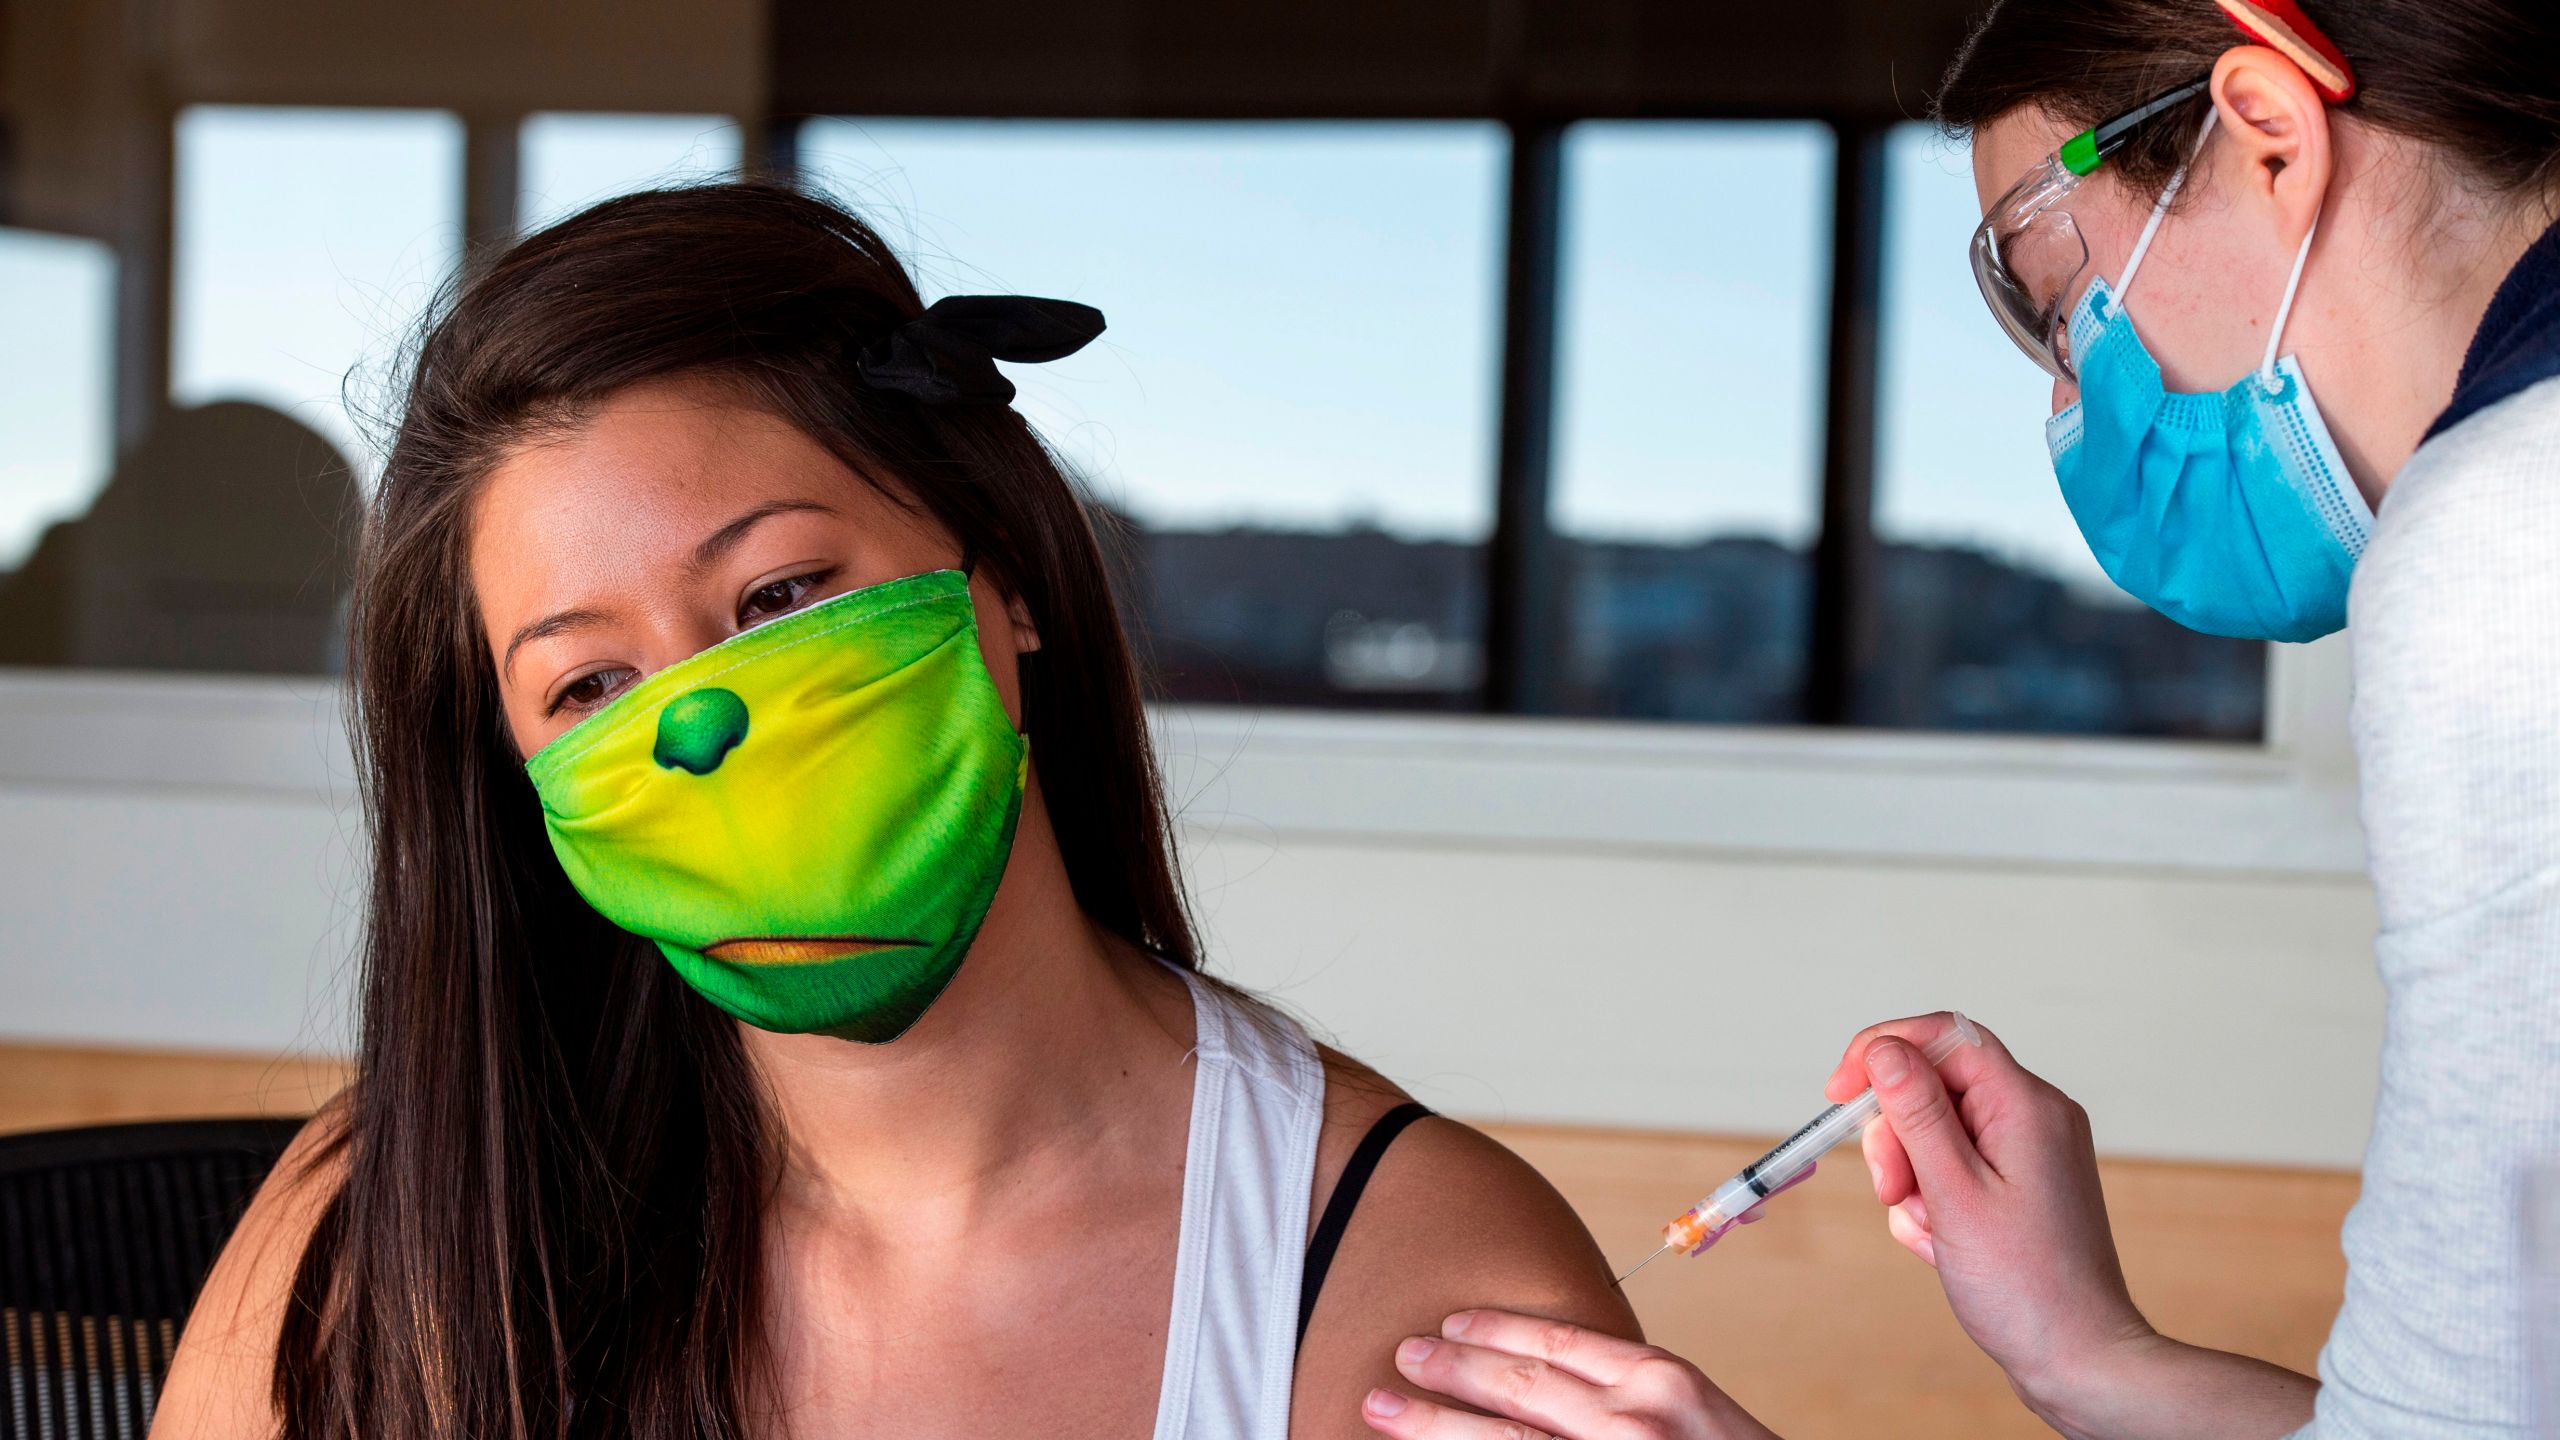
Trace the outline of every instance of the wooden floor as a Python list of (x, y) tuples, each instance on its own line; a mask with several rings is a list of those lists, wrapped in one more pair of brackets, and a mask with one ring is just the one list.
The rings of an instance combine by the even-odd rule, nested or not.
[[(1694, 1261), (1665, 1256), (1627, 1286), (1653, 1340), (1691, 1358), (1789, 1440), (1884, 1436), (1905, 1440), (1982, 1440), (2050, 1434), (2011, 1398), (1999, 1372), (1971, 1348), (1947, 1314), (1930, 1271), (1887, 1238), (1859, 1161), (1845, 1151), (1759, 1224)], [(2310, 1369), (2344, 1283), (2337, 1231), (2356, 1190), (2353, 1174), (2117, 1161), (2103, 1167), (2115, 1228), (2136, 1298), (2159, 1327), (2178, 1337)], [(0, 1132), (124, 1119), (308, 1112), (342, 1083), (335, 1062), (0, 1045)], [(1665, 1218), (1758, 1153), (1767, 1140), (1527, 1126), (1487, 1128), (1551, 1177), (1620, 1264), (1643, 1256)]]

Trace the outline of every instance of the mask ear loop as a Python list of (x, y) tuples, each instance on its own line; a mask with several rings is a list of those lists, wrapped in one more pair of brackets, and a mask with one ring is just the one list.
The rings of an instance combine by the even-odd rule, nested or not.
[(2165, 187), (2139, 236), (2116, 288), (2116, 303), (2120, 309), (2165, 216), (2192, 170), (2194, 164), (2218, 123), (2218, 111), (2209, 106), (2186, 161)]
[(2283, 388), (2275, 369), (2280, 343), (2305, 270), (2308, 254), (2319, 227), (2321, 212), (2315, 209), (2315, 214), (2298, 251), (2274, 321), (2258, 375), (2261, 385), (2271, 393)]

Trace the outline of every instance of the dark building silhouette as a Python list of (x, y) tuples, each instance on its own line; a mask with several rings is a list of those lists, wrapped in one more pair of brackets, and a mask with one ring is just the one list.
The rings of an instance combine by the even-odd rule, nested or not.
[(0, 578), (0, 664), (316, 674), (337, 669), (339, 616), (348, 589), (359, 496), (344, 460), (322, 436), (287, 416), (258, 404), (225, 402), (168, 412), (149, 437), (125, 457), (86, 515), (50, 526), (21, 568)]
[(1564, 708), (1574, 714), (1746, 724), (1789, 724), (1801, 719), (1810, 619), (1810, 568), (1804, 552), (1762, 538), (1722, 537), (1677, 546), (1562, 539), (1567, 587)]
[(1452, 542), (1407, 540), (1377, 530), (1289, 531), (1242, 528), (1213, 531), (1145, 530), (1126, 523), (1121, 572), (1126, 618), (1162, 693), (1191, 702), (1472, 710), (1479, 707), (1484, 596), (1482, 546)]
[[(1374, 529), (1149, 531), (1117, 518), (1128, 618), (1164, 695), (1189, 702), (1472, 710), (1480, 708), (1484, 598), (1482, 546), (1400, 538)], [(1854, 720), (1894, 728), (2257, 740), (2263, 731), (2265, 646), (2192, 633), (2136, 605), (2088, 598), (2050, 577), (1966, 548), (1884, 544), (1870, 652), (1860, 658)], [(1809, 634), (1810, 560), (1803, 550), (1764, 539), (1728, 537), (1665, 545), (1563, 538), (1562, 705), (1569, 714), (1773, 726), (1801, 719)]]
[(2015, 567), (1983, 552), (1955, 547), (1892, 545), (1883, 548), (1880, 609), (1872, 653), (1862, 659), (1853, 718), (1862, 723), (1946, 730), (1998, 730), (2256, 740), (2263, 731), (2265, 645), (2198, 634), (2129, 601), (2092, 602), (2050, 577)]

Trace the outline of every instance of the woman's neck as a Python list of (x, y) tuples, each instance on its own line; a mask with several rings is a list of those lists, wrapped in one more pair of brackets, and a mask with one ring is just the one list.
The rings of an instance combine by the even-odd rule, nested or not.
[(2376, 507), (2450, 398), (2471, 340), (2499, 285), (2552, 218), (2544, 206), (2479, 195), (2432, 169), (2421, 148), (2359, 127), (2351, 144), (2341, 128), (2341, 161), (2311, 263), (2323, 281), (2316, 293), (2307, 274), (2299, 323), (2309, 321), (2300, 349), (2333, 437), (2365, 498)]
[(969, 1231), (1014, 1188), (1060, 1169), (1088, 1168), (1132, 1138), (1162, 1131), (1155, 1109), (1176, 1096), (1187, 1104), (1192, 1023), (1187, 995), (1177, 976), (1097, 928), (1078, 906), (1035, 788), (1027, 797), (1013, 855), (978, 935), (949, 987), (908, 1033), (888, 1044), (864, 1045), (827, 1037), (744, 1030), (747, 1051), (778, 1123), (783, 1169), (779, 1199), (795, 1208), (859, 1223)]

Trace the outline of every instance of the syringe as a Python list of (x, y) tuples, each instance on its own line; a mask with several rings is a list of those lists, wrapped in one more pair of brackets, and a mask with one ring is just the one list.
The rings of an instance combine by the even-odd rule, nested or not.
[[(1753, 1207), (1807, 1171), (1821, 1155), (1856, 1135), (1879, 1113), (1879, 1103), (1871, 1087), (1849, 1101), (1832, 1105), (1664, 1227), (1662, 1246), (1619, 1279), (1620, 1283), (1672, 1248), (1693, 1252), (1736, 1222)], [(1963, 1046), (1980, 1044), (1980, 1035), (1963, 1015), (1950, 1011), (1953, 1027), (1921, 1048), (1924, 1058), (1934, 1067)]]

